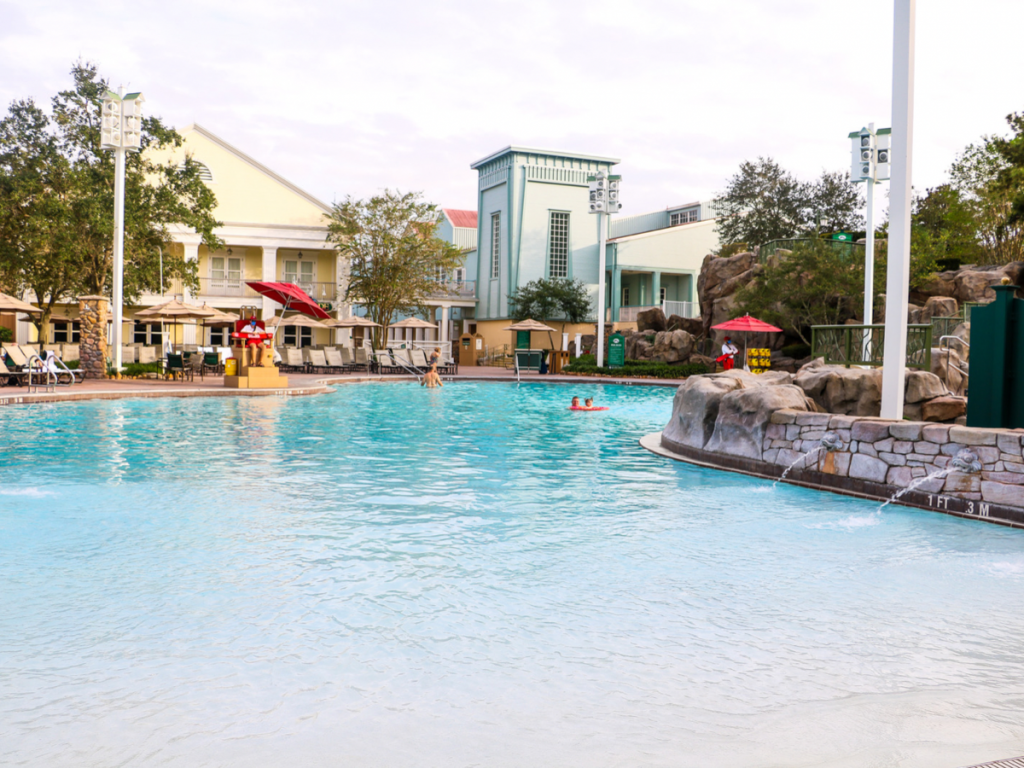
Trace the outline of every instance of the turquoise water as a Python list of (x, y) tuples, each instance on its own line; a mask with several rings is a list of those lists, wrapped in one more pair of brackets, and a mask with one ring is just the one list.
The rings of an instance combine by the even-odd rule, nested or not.
[[(279, 765), (412, 766), (956, 766), (1024, 753), (1023, 532), (894, 506), (876, 516), (875, 504), (673, 463), (639, 449), (637, 439), (668, 421), (673, 391), (664, 388), (454, 383), (437, 392), (391, 383), (347, 386), (323, 397), (93, 402), (0, 410), (0, 764), (54, 766), (263, 766)], [(571, 395), (595, 395), (608, 413), (569, 413)]]

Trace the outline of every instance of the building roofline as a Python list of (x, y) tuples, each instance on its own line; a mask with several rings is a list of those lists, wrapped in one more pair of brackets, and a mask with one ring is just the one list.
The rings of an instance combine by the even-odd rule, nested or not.
[(181, 130), (182, 134), (193, 131), (218, 144), (243, 161), (272, 178), (287, 188), (321, 209), (324, 213), (328, 213), (332, 210), (330, 206), (297, 186), (283, 177), (213, 133), (196, 123), (193, 123)]
[(699, 221), (691, 222), (669, 226), (628, 235), (624, 235), (607, 239), (608, 244), (653, 236), (666, 233), (675, 232), (713, 223), (717, 220), (713, 218)]
[(505, 154), (512, 152), (518, 152), (585, 160), (589, 160), (608, 163), (613, 165), (620, 163), (621, 159), (608, 157), (552, 150), (514, 145), (510, 145), (471, 164), (470, 169), (475, 169)]

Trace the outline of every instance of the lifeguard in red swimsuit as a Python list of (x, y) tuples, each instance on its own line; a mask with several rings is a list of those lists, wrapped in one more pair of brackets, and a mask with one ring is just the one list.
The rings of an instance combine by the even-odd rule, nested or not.
[(734, 359), (739, 350), (731, 341), (730, 337), (726, 336), (722, 348), (722, 354), (715, 361), (722, 364), (725, 371), (734, 369)]
[(236, 331), (232, 336), (238, 341), (240, 346), (247, 347), (250, 351), (250, 366), (262, 366), (269, 355), (272, 362), (272, 352), (269, 348), (269, 340), (273, 337), (266, 331), (263, 321), (258, 321), (254, 315), (247, 320), (239, 320), (236, 324)]

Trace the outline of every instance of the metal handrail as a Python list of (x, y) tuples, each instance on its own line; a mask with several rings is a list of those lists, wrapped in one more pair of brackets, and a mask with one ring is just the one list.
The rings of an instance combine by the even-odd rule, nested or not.
[(388, 348), (388, 354), (392, 361), (398, 364), (398, 366), (417, 377), (418, 382), (422, 377), (418, 369), (411, 368), (395, 355), (391, 354), (390, 348)]
[[(45, 375), (45, 390), (48, 392), (54, 392), (57, 384), (57, 374), (50, 371), (48, 367), (44, 367), (42, 359), (36, 354), (31, 354), (28, 359), (28, 372), (27, 381), (28, 393), (31, 394), (33, 390), (38, 391), (40, 384), (33, 384), (33, 373), (37, 372)], [(33, 366), (33, 361), (38, 362), (38, 368)]]

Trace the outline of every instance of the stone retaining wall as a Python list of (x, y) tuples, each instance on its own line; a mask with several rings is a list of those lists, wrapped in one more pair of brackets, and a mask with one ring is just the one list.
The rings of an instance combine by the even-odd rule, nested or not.
[[(842, 448), (833, 452), (820, 450), (798, 467), (840, 477), (846, 477), (888, 485), (897, 490), (914, 485), (922, 492), (1015, 507), (1024, 508), (1024, 430), (1004, 430), (813, 413), (780, 409), (772, 414), (763, 441), (762, 462), (782, 467), (790, 466), (804, 453), (818, 449), (826, 432), (834, 432), (842, 442)], [(949, 468), (956, 454), (966, 450), (974, 453), (981, 466), (981, 472), (964, 472)], [(926, 481), (920, 479), (942, 470), (949, 470), (945, 476)]]

